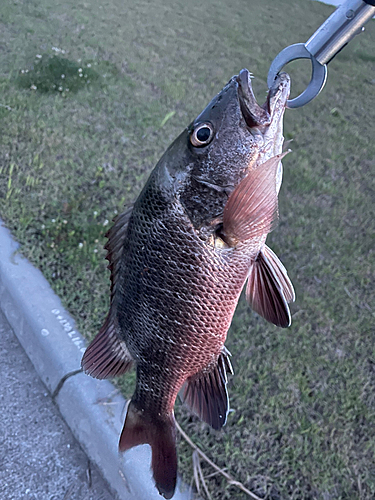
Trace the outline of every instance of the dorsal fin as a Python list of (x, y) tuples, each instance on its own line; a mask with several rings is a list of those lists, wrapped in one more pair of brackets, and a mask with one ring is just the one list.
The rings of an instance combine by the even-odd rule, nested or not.
[(99, 379), (104, 379), (119, 376), (127, 372), (133, 364), (133, 360), (126, 346), (124, 341), (120, 340), (116, 333), (114, 321), (109, 314), (107, 318), (99, 332), (87, 348), (83, 356), (81, 363), (83, 369), (85, 373)]
[[(289, 309), (283, 287), (277, 276), (281, 272), (281, 268), (275, 269), (274, 260), (269, 259), (270, 252), (265, 252), (261, 250), (252, 265), (250, 269), (246, 291), (246, 298), (253, 310), (262, 316), (268, 321), (278, 326), (287, 327), (291, 325), (291, 318)], [(290, 283), (291, 289), (288, 285), (286, 293), (290, 298), (293, 288), (287, 275), (284, 281)]]
[(195, 375), (187, 379), (182, 389), (181, 398), (199, 418), (207, 423), (217, 430), (221, 428), (226, 422), (229, 404), (228, 396), (226, 387), (227, 383), (227, 373), (233, 374), (233, 370), (229, 358), (230, 354), (228, 350), (224, 347), (216, 363), (199, 372)]
[(125, 344), (116, 333), (116, 317), (113, 300), (116, 288), (124, 243), (133, 206), (131, 206), (115, 218), (113, 227), (106, 234), (108, 240), (105, 246), (107, 253), (106, 257), (109, 262), (108, 268), (111, 270), (111, 301), (109, 313), (102, 327), (97, 335), (87, 348), (81, 362), (83, 370), (88, 374), (96, 378), (101, 379), (113, 377), (121, 375), (128, 371), (133, 364), (133, 360)]
[(223, 216), (223, 232), (230, 246), (235, 246), (237, 242), (264, 235), (269, 233), (275, 226), (277, 222), (278, 212), (278, 205), (276, 185), (276, 174), (280, 160), (288, 153), (282, 153), (271, 158), (250, 172), (236, 187), (230, 195), (225, 206)]
[(106, 234), (108, 240), (104, 247), (107, 251), (106, 258), (109, 262), (108, 268), (111, 272), (111, 303), (115, 292), (119, 271), (124, 243), (126, 236), (128, 225), (133, 209), (133, 203), (124, 212), (120, 214), (114, 219), (114, 223), (113, 225)]

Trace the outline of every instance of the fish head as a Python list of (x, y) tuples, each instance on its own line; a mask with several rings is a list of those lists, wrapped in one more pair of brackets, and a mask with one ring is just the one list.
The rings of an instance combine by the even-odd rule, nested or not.
[(243, 69), (239, 75), (234, 76), (189, 127), (190, 137), (190, 148), (198, 156), (197, 168), (213, 177), (232, 177), (235, 183), (253, 166), (263, 162), (275, 155), (281, 153), (283, 141), (283, 117), (290, 89), (290, 77), (285, 73), (278, 75), (268, 93), (266, 101), (262, 106), (258, 104), (254, 95), (251, 82), (252, 77), (247, 69)]
[(243, 69), (238, 75), (234, 76), (190, 125), (187, 130), (187, 150), (185, 158), (189, 180), (180, 194), (180, 198), (196, 229), (207, 229), (222, 218), (223, 210), (229, 195), (239, 183), (251, 170), (282, 151), (283, 139), (283, 117), (290, 89), (290, 78), (285, 72), (278, 75), (268, 93), (265, 103), (261, 106), (257, 102), (251, 86), (251, 75), (247, 69)]

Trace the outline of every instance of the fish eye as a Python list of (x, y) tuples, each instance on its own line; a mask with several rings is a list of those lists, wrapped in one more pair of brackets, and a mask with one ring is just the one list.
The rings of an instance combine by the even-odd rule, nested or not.
[(196, 126), (191, 135), (190, 140), (193, 146), (197, 147), (201, 147), (206, 145), (210, 143), (214, 135), (213, 126), (208, 122), (204, 122), (206, 123), (201, 123)]

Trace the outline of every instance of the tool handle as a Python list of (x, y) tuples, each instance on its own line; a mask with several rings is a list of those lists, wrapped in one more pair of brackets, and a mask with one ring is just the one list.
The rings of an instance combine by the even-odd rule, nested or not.
[(299, 43), (289, 46), (284, 49), (279, 53), (271, 64), (267, 80), (270, 89), (277, 75), (285, 65), (294, 60), (304, 58), (310, 59), (312, 64), (312, 76), (309, 84), (302, 94), (293, 99), (287, 101), (287, 107), (292, 108), (300, 107), (306, 104), (316, 97), (325, 85), (327, 77), (327, 65), (354, 36), (364, 30), (364, 26), (375, 14), (375, 0), (347, 0), (344, 4), (340, 5), (334, 12), (318, 29), (309, 39), (305, 44)]
[(375, 14), (375, 0), (348, 0), (338, 7), (335, 11), (319, 28), (309, 39), (305, 44), (306, 48), (317, 61), (321, 64), (328, 64), (337, 53), (357, 34), (364, 30), (364, 26)]

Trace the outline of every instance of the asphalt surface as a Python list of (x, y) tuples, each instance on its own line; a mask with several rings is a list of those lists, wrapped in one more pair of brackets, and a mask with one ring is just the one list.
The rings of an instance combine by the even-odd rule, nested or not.
[(95, 465), (91, 464), (62, 418), (58, 409), (36, 372), (34, 367), (16, 338), (0, 309), (0, 493), (0, 500), (115, 500)]

